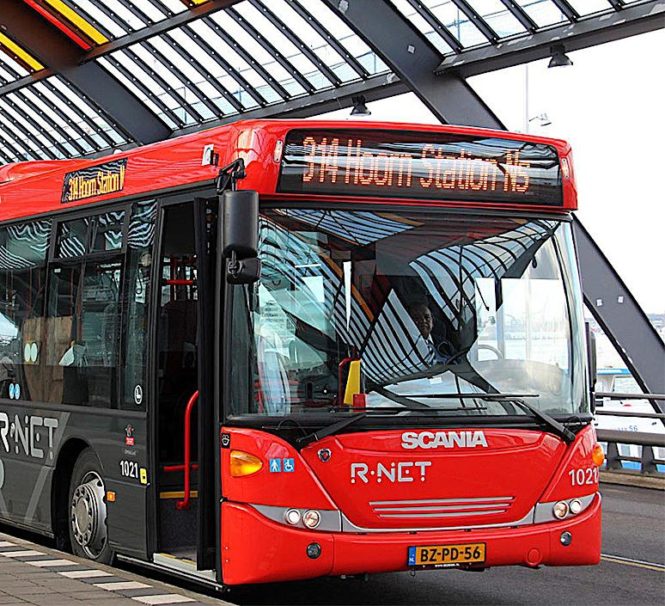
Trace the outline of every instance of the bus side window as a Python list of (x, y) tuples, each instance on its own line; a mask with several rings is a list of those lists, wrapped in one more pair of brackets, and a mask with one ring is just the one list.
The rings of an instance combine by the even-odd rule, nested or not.
[(41, 355), (43, 343), (44, 292), (46, 272), (46, 256), (49, 244), (51, 225), (49, 219), (27, 223), (16, 224), (0, 229), (0, 398), (9, 398), (19, 400), (43, 400)]
[(117, 372), (120, 335), (120, 300), (123, 259), (121, 249), (125, 211), (113, 211), (94, 217), (59, 223), (56, 250), (57, 259), (49, 268), (49, 300), (46, 327), (47, 354), (44, 378), (45, 399), (50, 402), (88, 406), (115, 407), (117, 400)]
[(131, 410), (145, 409), (147, 390), (147, 340), (148, 330), (152, 257), (157, 211), (157, 202), (153, 200), (133, 204), (127, 238), (126, 290), (125, 316), (126, 328), (123, 332), (126, 336), (124, 363), (123, 392), (121, 406)]

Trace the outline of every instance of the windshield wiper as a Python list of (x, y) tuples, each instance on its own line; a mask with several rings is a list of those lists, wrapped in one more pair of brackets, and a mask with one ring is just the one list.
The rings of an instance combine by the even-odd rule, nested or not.
[(430, 394), (404, 395), (398, 396), (406, 401), (413, 402), (412, 398), (443, 398), (472, 399), (476, 398), (488, 401), (511, 403), (515, 404), (525, 411), (529, 412), (537, 419), (546, 425), (557, 435), (563, 439), (566, 443), (570, 443), (574, 441), (576, 437), (574, 433), (561, 423), (548, 414), (542, 411), (525, 401), (526, 398), (537, 398), (540, 394), (514, 394), (492, 393), (476, 393), (452, 393)]
[[(366, 417), (371, 413), (378, 415), (387, 414), (395, 415), (402, 412), (417, 413), (422, 413), (426, 417), (443, 418), (447, 416), (454, 417), (460, 417), (454, 413), (462, 411), (467, 412), (474, 412), (480, 410), (486, 410), (486, 407), (469, 408), (459, 407), (452, 409), (425, 407), (427, 410), (417, 407), (375, 407), (361, 409), (365, 412), (360, 412), (316, 431), (296, 439), (296, 443), (302, 448), (312, 443), (339, 432), (354, 423)], [(332, 408), (329, 412), (339, 412), (348, 409), (340, 408)]]
[(312, 443), (334, 434), (344, 429), (350, 425), (368, 416), (366, 412), (362, 412), (327, 426), (318, 431), (316, 431), (296, 439), (299, 446), (304, 447)]
[(515, 404), (524, 410), (531, 413), (537, 419), (549, 427), (554, 433), (560, 437), (567, 443), (571, 443), (575, 440), (576, 435), (564, 425), (548, 414), (531, 405), (525, 401), (524, 397), (538, 397), (538, 394), (515, 396), (511, 394), (505, 394), (498, 393), (494, 394), (480, 394), (476, 397), (488, 401), (508, 402)]

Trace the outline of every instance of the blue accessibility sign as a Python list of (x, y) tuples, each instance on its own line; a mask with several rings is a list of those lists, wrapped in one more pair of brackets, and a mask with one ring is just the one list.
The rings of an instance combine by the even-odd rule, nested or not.
[(282, 471), (282, 460), (278, 458), (274, 458), (269, 460), (269, 468), (271, 473), (278, 473)]
[(284, 458), (283, 460), (283, 464), (284, 472), (294, 472), (295, 468), (295, 462), (294, 458)]

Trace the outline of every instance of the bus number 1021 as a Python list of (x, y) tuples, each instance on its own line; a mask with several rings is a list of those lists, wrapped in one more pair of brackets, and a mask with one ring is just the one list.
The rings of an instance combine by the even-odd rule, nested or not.
[(122, 460), (120, 462), (121, 476), (135, 479), (139, 479), (139, 467), (137, 462), (132, 461)]
[(599, 472), (597, 467), (588, 467), (590, 468), (578, 469), (573, 469), (568, 472), (571, 480), (571, 485), (574, 486), (590, 485), (597, 484), (599, 480)]

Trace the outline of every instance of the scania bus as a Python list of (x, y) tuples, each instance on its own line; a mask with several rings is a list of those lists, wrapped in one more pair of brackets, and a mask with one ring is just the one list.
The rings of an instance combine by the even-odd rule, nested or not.
[(384, 123), (268, 120), (245, 121), (100, 158), (16, 163), (0, 167), (0, 521), (54, 538), (59, 547), (99, 562), (130, 561), (219, 587), (317, 577), (452, 567), (475, 570), (504, 565), (585, 565), (599, 562), (601, 511), (598, 478), (603, 455), (592, 426), (591, 384), (571, 216), (577, 204), (570, 147), (563, 141), (475, 128)]

